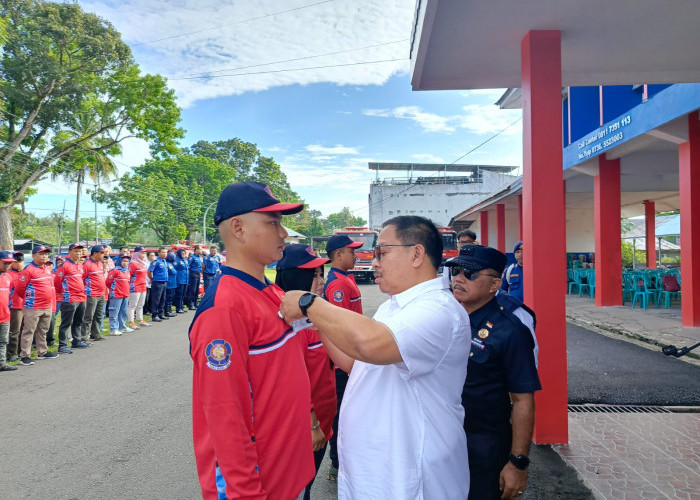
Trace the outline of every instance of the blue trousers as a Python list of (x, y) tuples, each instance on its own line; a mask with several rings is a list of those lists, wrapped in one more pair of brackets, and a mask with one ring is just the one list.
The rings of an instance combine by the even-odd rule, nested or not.
[(167, 288), (166, 290), (165, 307), (164, 312), (170, 314), (172, 311), (172, 307), (177, 289), (178, 288)]
[(109, 303), (109, 318), (110, 330), (113, 332), (118, 330), (122, 330), (126, 328), (126, 324), (128, 304), (128, 297), (124, 298), (110, 298)]
[(187, 292), (188, 284), (179, 284), (175, 291), (174, 303), (177, 311), (182, 311), (184, 307), (184, 303), (186, 292)]

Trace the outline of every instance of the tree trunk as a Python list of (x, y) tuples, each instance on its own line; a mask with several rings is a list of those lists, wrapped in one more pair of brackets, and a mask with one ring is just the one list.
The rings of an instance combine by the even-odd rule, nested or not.
[(0, 206), (0, 248), (7, 249), (13, 249), (14, 242), (13, 241), (14, 236), (11, 215), (11, 211), (12, 205)]
[(84, 173), (81, 171), (78, 176), (77, 183), (77, 194), (75, 214), (75, 221), (74, 242), (80, 242), (80, 202), (83, 179)]

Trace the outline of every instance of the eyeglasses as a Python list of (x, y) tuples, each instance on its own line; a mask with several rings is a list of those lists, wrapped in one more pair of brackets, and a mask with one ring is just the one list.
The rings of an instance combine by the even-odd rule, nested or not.
[(374, 258), (378, 261), (382, 260), (381, 259), (382, 255), (381, 249), (385, 247), (407, 247), (414, 246), (417, 244), (380, 244), (382, 245), (377, 245), (374, 250)]
[(467, 270), (461, 267), (455, 266), (450, 268), (450, 274), (453, 278), (461, 274), (469, 281), (475, 281), (478, 277), (483, 275), (492, 277), (493, 278), (500, 278), (500, 276), (488, 273), (486, 274), (481, 274), (481, 271), (473, 271)]

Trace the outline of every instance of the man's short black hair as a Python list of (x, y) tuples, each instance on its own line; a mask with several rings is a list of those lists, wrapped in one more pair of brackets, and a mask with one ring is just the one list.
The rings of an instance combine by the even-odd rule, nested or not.
[(335, 256), (339, 249), (335, 249), (327, 252), (327, 258), (331, 260), (333, 260), (334, 256)]
[(401, 215), (385, 221), (382, 227), (385, 228), (390, 225), (395, 227), (397, 238), (404, 244), (421, 244), (425, 249), (427, 255), (436, 270), (440, 267), (442, 261), (443, 243), (441, 235), (433, 222), (425, 217), (408, 215)]
[(472, 231), (467, 229), (468, 230), (464, 230), (460, 231), (457, 235), (458, 240), (465, 236), (468, 237), (474, 241), (478, 240), (477, 239), (476, 233)]

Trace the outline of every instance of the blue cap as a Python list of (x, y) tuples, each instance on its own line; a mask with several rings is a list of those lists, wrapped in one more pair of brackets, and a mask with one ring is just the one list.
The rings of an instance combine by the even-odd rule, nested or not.
[(133, 251), (136, 252), (140, 252), (144, 250), (144, 247), (142, 246), (136, 246)]
[(505, 268), (506, 262), (506, 256), (501, 252), (493, 248), (480, 245), (464, 245), (459, 251), (458, 256), (445, 262), (445, 266), (450, 267), (461, 267), (470, 271), (479, 271), (485, 269), (492, 269), (501, 274)]
[(326, 247), (326, 251), (329, 252), (343, 247), (358, 248), (364, 244), (361, 242), (354, 242), (348, 235), (343, 234), (331, 236), (328, 240)]
[(515, 253), (519, 249), (522, 247), (523, 243), (522, 241), (517, 241), (514, 246), (513, 252)]
[(32, 250), (32, 254), (41, 253), (50, 253), (51, 249), (43, 245), (36, 245), (38, 246), (34, 246)]
[(318, 257), (311, 247), (303, 244), (291, 244), (284, 249), (282, 258), (277, 265), (277, 270), (282, 270), (298, 268), (305, 269), (311, 269), (319, 267), (329, 262), (330, 259)]
[(96, 253), (103, 252), (105, 249), (106, 248), (102, 245), (94, 245), (91, 249), (91, 255)]
[(0, 261), (8, 263), (12, 263), (15, 262), (12, 251), (2, 250), (0, 250)]
[(18, 261), (24, 261), (25, 257), (24, 253), (21, 251), (16, 251), (13, 253), (13, 257)]
[(304, 207), (303, 203), (281, 203), (272, 193), (269, 187), (262, 183), (256, 182), (239, 182), (227, 186), (220, 194), (213, 222), (218, 226), (222, 221), (235, 216), (251, 212), (280, 212), (284, 215), (299, 213)]
[(68, 250), (70, 251), (77, 248), (79, 248), (81, 249), (86, 247), (79, 243), (74, 243), (69, 245)]

